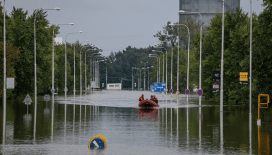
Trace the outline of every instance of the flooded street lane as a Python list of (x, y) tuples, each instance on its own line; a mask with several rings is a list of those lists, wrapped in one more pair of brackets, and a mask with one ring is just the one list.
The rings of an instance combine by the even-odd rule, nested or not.
[[(262, 124), (259, 130), (256, 124), (257, 114), (256, 108), (252, 116), (252, 130), (250, 135), (250, 130), (248, 106), (224, 106), (224, 112), (219, 113), (221, 107), (204, 102), (202, 107), (198, 107), (198, 97), (193, 95), (189, 97), (189, 106), (186, 105), (186, 95), (180, 95), (178, 99), (169, 95), (156, 94), (159, 100), (160, 107), (147, 111), (138, 108), (138, 100), (141, 94), (145, 94), (145, 98), (150, 98), (151, 92), (129, 91), (101, 91), (79, 97), (69, 96), (66, 102), (62, 96), (57, 96), (53, 106), (51, 100), (47, 103), (41, 99), (38, 101), (36, 121), (36, 130), (34, 124), (34, 105), (29, 106), (27, 111), (27, 107), (22, 103), (7, 102), (7, 120), (5, 126), (7, 135), (3, 138), (3, 124), (1, 121), (2, 154), (106, 154), (195, 154), (258, 154), (258, 152), (264, 154), (270, 154), (271, 143), (270, 140), (272, 132), (270, 127), (271, 119), (267, 118), (262, 118)], [(96, 135), (104, 135), (107, 139), (107, 149), (88, 149), (89, 140)]]

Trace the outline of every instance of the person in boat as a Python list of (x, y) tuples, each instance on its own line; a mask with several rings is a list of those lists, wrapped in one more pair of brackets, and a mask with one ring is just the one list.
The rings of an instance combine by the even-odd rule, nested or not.
[(144, 100), (144, 94), (141, 94), (143, 95), (139, 98), (139, 102), (140, 101)]
[(159, 98), (155, 97), (155, 95), (151, 95), (151, 99), (149, 99), (157, 103), (158, 105), (158, 99)]

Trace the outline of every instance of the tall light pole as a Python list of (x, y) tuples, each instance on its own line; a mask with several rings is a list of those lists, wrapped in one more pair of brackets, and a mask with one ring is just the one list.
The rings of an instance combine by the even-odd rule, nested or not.
[[(82, 95), (82, 73), (81, 60), (81, 52), (84, 47), (90, 47), (88, 46), (83, 46), (80, 50), (80, 98)], [(89, 40), (85, 41), (88, 42), (88, 41)]]
[[(163, 55), (163, 70), (162, 79), (162, 83), (164, 83), (164, 53), (161, 51), (152, 50), (152, 52), (161, 52)], [(159, 83), (160, 81), (160, 69), (159, 71)], [(160, 57), (158, 58), (160, 59)], [(159, 61), (160, 61), (161, 60), (159, 60)], [(160, 63), (159, 64), (160, 66)], [(159, 66), (159, 68), (160, 68), (160, 67)]]
[[(86, 54), (88, 51), (92, 51), (90, 50), (86, 50), (85, 53), (85, 94), (86, 96), (87, 88), (87, 82), (86, 69)], [(95, 46), (91, 44), (90, 46), (92, 47)]]
[(250, 155), (252, 152), (252, 137), (251, 139), (252, 135), (252, 118), (251, 107), (252, 89), (251, 91), (252, 87), (252, 0), (250, 0), (250, 74), (249, 78), (250, 78), (249, 84), (250, 82), (249, 90), (250, 88), (249, 97), (249, 135), (250, 139), (249, 142), (250, 140), (249, 144), (250, 143), (249, 147), (250, 151)]
[(221, 47), (222, 45), (221, 56), (221, 76), (220, 91), (220, 112), (223, 112), (223, 70), (224, 60), (223, 62), (224, 54), (223, 56), (224, 52), (224, 0), (222, 0), (223, 4), (222, 19), (222, 43)]
[[(157, 58), (158, 65), (157, 66), (157, 84), (159, 81), (158, 70), (160, 70), (160, 65), (159, 67), (160, 61), (159, 56), (155, 54), (149, 54), (149, 57), (153, 57)], [(158, 60), (159, 60), (159, 61), (158, 62)]]
[[(189, 55), (190, 49), (189, 51), (190, 47), (190, 34), (188, 26), (187, 26), (184, 24), (168, 24), (171, 25), (178, 25), (185, 26), (187, 28), (188, 32), (188, 57), (187, 72), (187, 89), (189, 89)], [(178, 83), (179, 79), (178, 81), (179, 77), (179, 73), (177, 79), (177, 91), (178, 89)], [(188, 94), (187, 96), (187, 104), (188, 102)], [(176, 68), (179, 68), (179, 61), (178, 63), (178, 67)], [(179, 54), (178, 55), (178, 62), (179, 60)], [(179, 53), (179, 51), (177, 52)]]
[(249, 105), (250, 106), (249, 109), (249, 113), (251, 116), (251, 104), (252, 92), (251, 88), (252, 90), (252, 0), (250, 0), (250, 91), (249, 95), (250, 93), (249, 102), (250, 102)]
[(4, 20), (4, 24), (3, 28), (4, 34), (4, 55), (3, 64), (4, 62), (3, 66), (4, 68), (3, 77), (3, 137), (2, 135), (3, 139), (3, 144), (5, 141), (5, 132), (6, 128), (5, 130), (6, 116), (6, 37), (5, 22), (5, 0), (4, 1), (3, 6), (4, 18), (3, 16)]
[[(139, 86), (140, 81), (139, 74), (137, 74), (138, 76), (138, 90), (139, 92), (139, 88), (140, 84)], [(137, 67), (133, 68), (138, 70), (139, 69), (140, 69), (140, 73), (141, 72), (141, 68), (136, 68)]]
[[(34, 114), (36, 117), (37, 106), (37, 79), (36, 75), (37, 77), (36, 70), (36, 30), (35, 26), (36, 20), (36, 13), (34, 13), (34, 103), (35, 101), (34, 110), (35, 114)], [(35, 116), (34, 119), (34, 134), (36, 131), (36, 118)], [(61, 9), (59, 8), (55, 8), (53, 9), (40, 9), (43, 10), (55, 10), (59, 11)], [(5, 17), (4, 15), (4, 19), (5, 21)], [(6, 80), (5, 77), (4, 80)], [(5, 30), (5, 25), (4, 28)], [(4, 73), (5, 75), (5, 70)], [(5, 37), (5, 35), (3, 36)], [(3, 39), (5, 40), (5, 38)], [(6, 108), (5, 106), (4, 108)], [(5, 66), (4, 67), (5, 69)], [(34, 135), (35, 137), (35, 134)]]
[(149, 72), (150, 74), (149, 69), (150, 68), (154, 67), (152, 65), (151, 67), (147, 67), (148, 69), (148, 90), (150, 90), (150, 83), (149, 78), (150, 80), (150, 76)]
[[(107, 77), (108, 79), (107, 74), (107, 62), (105, 60), (106, 66), (106, 89), (107, 87)], [(111, 61), (110, 63), (112, 63)]]
[[(99, 62), (104, 61), (105, 61), (104, 57), (103, 59), (99, 59), (98, 57), (97, 61), (98, 65), (98, 69), (100, 64), (99, 63)], [(98, 81), (99, 85), (98, 85), (100, 89), (100, 79), (99, 70), (98, 72)]]
[(54, 91), (55, 93), (54, 84), (54, 31), (57, 26), (62, 25), (74, 25), (74, 23), (70, 23), (68, 24), (57, 24), (57, 25), (53, 27), (53, 31), (52, 42), (52, 90), (51, 88), (52, 96), (52, 100), (54, 100)]
[(133, 84), (134, 80), (133, 75), (133, 69), (136, 67), (132, 67), (132, 92), (133, 90)]
[[(165, 57), (166, 61), (166, 75), (165, 73), (166, 79), (166, 88), (168, 88), (167, 85), (167, 52), (166, 48), (162, 47), (155, 47), (158, 48), (163, 48), (166, 52), (166, 59)], [(166, 93), (167, 95), (167, 92)]]
[(74, 46), (74, 98), (75, 100), (75, 95), (76, 91), (75, 86), (75, 43)]
[[(192, 13), (192, 14), (196, 13), (199, 14), (201, 23), (200, 32), (200, 56), (199, 71), (199, 89), (201, 89), (201, 85), (202, 81), (201, 83), (202, 69), (202, 20), (203, 22), (202, 18), (201, 13), (197, 12), (189, 12), (187, 13)], [(203, 96), (199, 96), (199, 106), (201, 106), (201, 100), (202, 98), (201, 97)], [(180, 10), (179, 13), (179, 14), (187, 12), (187, 11)]]
[[(99, 54), (97, 56), (93, 56), (93, 58), (92, 58), (92, 63), (94, 64), (92, 66), (93, 67), (93, 75), (92, 75), (92, 81), (95, 81), (94, 77), (95, 77), (95, 62), (94, 61), (97, 56), (100, 56), (101, 52), (98, 52), (98, 53), (92, 53), (91, 55), (96, 55), (96, 54)], [(98, 50), (95, 48), (94, 50)], [(93, 87), (94, 88), (94, 86)], [(93, 90), (95, 90), (93, 89)], [(93, 50), (93, 49), (92, 49)]]
[[(144, 92), (145, 90), (145, 84), (146, 76), (145, 78), (146, 72), (145, 70), (144, 75)], [(144, 68), (146, 68), (146, 63), (149, 63), (147, 62), (142, 62), (141, 60), (141, 63), (144, 63)]]
[(65, 93), (65, 101), (66, 103), (67, 95), (67, 90), (68, 92), (67, 85), (67, 44), (66, 46), (67, 41), (66, 40), (68, 35), (71, 34), (78, 33), (82, 33), (82, 31), (77, 31), (79, 32), (69, 33), (67, 34), (65, 40), (65, 91), (64, 89)]
[[(145, 79), (146, 81), (145, 75), (145, 71), (144, 74), (144, 92), (145, 90)], [(141, 69), (144, 69), (142, 70), (149, 69), (145, 67)]]
[[(170, 81), (171, 85), (170, 90), (174, 88), (172, 88), (172, 83), (173, 79), (172, 81), (173, 75), (173, 46), (172, 44), (171, 57), (171, 72), (170, 76), (171, 80)], [(167, 86), (167, 72), (166, 74), (166, 88)], [(167, 64), (167, 56), (166, 57), (166, 66)], [(175, 36), (173, 35), (166, 35), (168, 36)], [(167, 50), (165, 48), (166, 52), (166, 56), (167, 54)], [(167, 41), (161, 41), (164, 42), (169, 42)], [(166, 73), (167, 71), (167, 66), (166, 68)], [(157, 47), (160, 48), (162, 47)], [(165, 35), (167, 34), (163, 34)]]
[[(178, 53), (177, 58), (177, 92), (179, 89), (179, 33), (177, 37), (178, 43), (178, 48), (177, 55)], [(168, 25), (173, 25), (173, 26), (176, 24), (170, 24)], [(179, 21), (178, 24), (179, 26)]]
[[(95, 62), (97, 58), (101, 56), (102, 55), (96, 55), (98, 56), (94, 56), (93, 59), (93, 81), (97, 81), (95, 79), (95, 73), (96, 63)], [(95, 54), (100, 54), (100, 52), (96, 53), (92, 53)], [(94, 89), (95, 85), (94, 87), (93, 85), (93, 91)], [(94, 84), (97, 85), (97, 83)]]

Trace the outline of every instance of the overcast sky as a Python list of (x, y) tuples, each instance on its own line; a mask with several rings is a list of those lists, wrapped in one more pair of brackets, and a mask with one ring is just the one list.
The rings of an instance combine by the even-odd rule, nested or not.
[[(83, 34), (72, 34), (67, 37), (67, 42), (74, 42), (77, 40), (85, 44), (84, 41), (89, 40), (90, 43), (103, 50), (103, 55), (108, 56), (112, 50), (114, 52), (125, 49), (127, 46), (138, 47), (147, 47), (150, 45), (154, 45), (158, 44), (158, 39), (153, 37), (157, 32), (162, 30), (162, 27), (166, 25), (167, 21), (178, 22), (179, 0), (6, 0), (6, 9), (9, 15), (14, 5), (17, 8), (23, 8), (24, 11), (28, 10), (29, 14), (32, 14), (34, 10), (39, 8), (48, 9), (59, 7), (61, 11), (48, 11), (48, 18), (52, 24), (57, 24), (74, 23), (74, 26), (62, 25), (60, 29), (60, 34), (56, 37), (63, 37), (64, 42), (67, 34), (72, 32), (83, 31)], [(264, 9), (261, 5), (264, 0), (253, 0), (253, 11), (259, 14)], [(241, 8), (246, 12), (250, 12), (250, 0), (241, 0)]]

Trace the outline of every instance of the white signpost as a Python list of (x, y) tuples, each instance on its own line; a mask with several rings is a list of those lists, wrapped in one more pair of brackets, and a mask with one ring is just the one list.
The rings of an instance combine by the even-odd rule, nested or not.
[(31, 98), (30, 97), (28, 93), (23, 102), (24, 103), (27, 105), (27, 115), (28, 113), (28, 104), (29, 106), (32, 102)]

